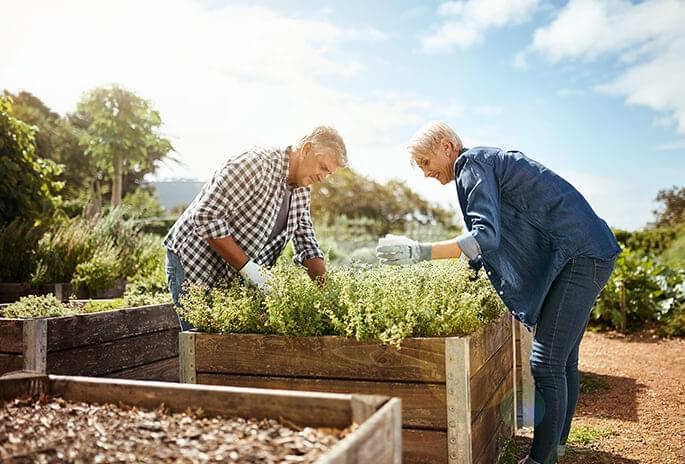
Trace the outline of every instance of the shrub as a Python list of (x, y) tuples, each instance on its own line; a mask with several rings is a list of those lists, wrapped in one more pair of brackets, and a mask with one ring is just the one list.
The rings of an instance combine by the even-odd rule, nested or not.
[(77, 265), (71, 281), (72, 285), (76, 288), (85, 288), (89, 296), (93, 297), (113, 286), (118, 278), (122, 275), (118, 251), (110, 241), (99, 245), (92, 256), (88, 260)]
[(49, 295), (39, 296), (31, 295), (20, 298), (18, 302), (13, 303), (9, 305), (2, 310), (2, 316), (8, 318), (30, 318), (53, 317), (69, 315), (73, 315), (77, 313), (74, 309), (66, 307), (62, 302), (53, 295)]
[(199, 329), (207, 332), (236, 333), (269, 333), (298, 336), (319, 335), (341, 335), (354, 337), (359, 340), (370, 339), (398, 346), (401, 340), (408, 336), (453, 336), (470, 334), (502, 315), (503, 305), (483, 275), (477, 282), (468, 281), (469, 271), (462, 260), (437, 263), (423, 263), (409, 267), (387, 267), (355, 266), (348, 268), (331, 268), (322, 286), (314, 283), (302, 272), (292, 265), (280, 263), (274, 270), (274, 291), (265, 297), (252, 288), (242, 286), (237, 279), (212, 289), (190, 284), (186, 295), (181, 298), (181, 316)]
[(40, 226), (34, 226), (33, 221), (29, 221), (17, 219), (4, 227), (0, 228), (0, 264), (0, 282), (25, 282), (29, 280), (36, 265), (36, 260), (34, 250), (38, 247), (38, 243), (44, 232), (44, 228)]

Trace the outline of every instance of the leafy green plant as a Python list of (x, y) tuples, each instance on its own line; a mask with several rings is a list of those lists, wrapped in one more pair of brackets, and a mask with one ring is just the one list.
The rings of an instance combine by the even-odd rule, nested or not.
[(29, 280), (36, 265), (35, 249), (38, 247), (38, 243), (45, 231), (44, 227), (34, 225), (32, 221), (20, 219), (16, 219), (4, 227), (0, 227), (0, 264), (0, 282), (25, 282)]
[(573, 425), (570, 432), (567, 443), (568, 445), (583, 446), (587, 446), (592, 445), (606, 438), (617, 435), (619, 434), (614, 428), (610, 427), (588, 426), (581, 426)]
[(71, 281), (72, 285), (77, 288), (81, 287), (86, 289), (90, 296), (95, 296), (99, 293), (113, 286), (121, 274), (119, 255), (114, 245), (110, 242), (106, 242), (98, 247), (87, 261), (79, 263), (76, 268)]
[(416, 266), (396, 268), (390, 267), (355, 266), (347, 268), (331, 268), (323, 285), (316, 285), (301, 271), (290, 264), (281, 263), (274, 270), (274, 291), (263, 298), (258, 291), (242, 285), (236, 280), (212, 289), (202, 286), (190, 285), (185, 296), (181, 298), (181, 315), (198, 329), (208, 332), (235, 333), (269, 333), (298, 336), (323, 335), (341, 335), (354, 337), (360, 340), (369, 339), (398, 346), (403, 338), (410, 336), (420, 337), (466, 335), (495, 320), (502, 314), (503, 305), (483, 275), (477, 282), (468, 281), (469, 271), (462, 260), (436, 263), (422, 263)]
[(30, 296), (21, 297), (18, 302), (12, 303), (3, 309), (1, 315), (7, 318), (30, 318), (53, 317), (71, 315), (78, 313), (74, 309), (67, 307), (58, 299), (53, 295), (35, 296), (37, 295), (28, 295)]

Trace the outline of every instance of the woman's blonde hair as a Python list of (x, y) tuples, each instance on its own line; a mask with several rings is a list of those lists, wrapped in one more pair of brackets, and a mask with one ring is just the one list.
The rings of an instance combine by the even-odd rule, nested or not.
[(452, 144), (454, 149), (461, 150), (463, 147), (462, 141), (454, 131), (446, 124), (440, 121), (430, 121), (417, 130), (408, 143), (407, 148), (412, 160), (416, 162), (421, 159), (433, 157), (437, 150), (442, 139), (446, 139)]
[(347, 166), (348, 162), (346, 147), (344, 142), (337, 130), (329, 126), (318, 126), (313, 129), (307, 134), (299, 140), (294, 149), (300, 150), (306, 142), (311, 142), (317, 149), (317, 153), (320, 149), (334, 155), (339, 167), (343, 167)]

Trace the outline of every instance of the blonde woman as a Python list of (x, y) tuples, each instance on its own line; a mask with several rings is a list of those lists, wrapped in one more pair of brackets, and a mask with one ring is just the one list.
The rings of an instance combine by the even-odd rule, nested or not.
[(435, 243), (418, 243), (406, 237), (395, 238), (390, 246), (381, 239), (376, 251), (381, 264), (393, 265), (410, 264), (425, 260), (465, 256), (476, 273), (482, 268), (509, 311), (529, 329), (536, 327), (530, 363), (536, 389), (534, 438), (529, 455), (522, 463), (534, 464), (553, 463), (563, 454), (579, 393), (578, 351), (594, 302), (610, 277), (620, 248), (608, 225), (597, 216), (583, 196), (566, 180), (520, 152), (487, 147), (465, 148), (456, 133), (443, 122), (430, 122), (421, 128), (410, 141), (408, 149), (412, 161), (428, 176), (445, 185), (454, 181), (467, 232), (451, 240)]

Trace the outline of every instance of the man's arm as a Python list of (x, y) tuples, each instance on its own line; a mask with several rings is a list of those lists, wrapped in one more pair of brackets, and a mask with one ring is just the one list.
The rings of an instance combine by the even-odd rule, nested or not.
[(293, 242), (295, 254), (294, 261), (299, 264), (303, 265), (307, 268), (310, 278), (315, 279), (324, 277), (326, 270), (322, 252), (315, 237), (314, 229), (310, 214), (310, 197), (307, 195), (305, 204), (299, 206), (302, 211), (298, 218), (298, 223), (293, 235)]
[(309, 277), (313, 280), (321, 282), (325, 278), (326, 268), (325, 261), (321, 258), (312, 258), (303, 261), (303, 264), (307, 269)]
[(219, 238), (210, 238), (207, 240), (212, 249), (216, 252), (235, 269), (239, 270), (248, 262), (249, 258), (234, 240), (231, 236), (226, 236)]

